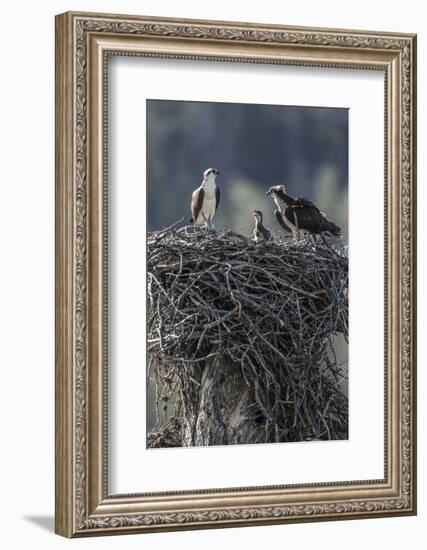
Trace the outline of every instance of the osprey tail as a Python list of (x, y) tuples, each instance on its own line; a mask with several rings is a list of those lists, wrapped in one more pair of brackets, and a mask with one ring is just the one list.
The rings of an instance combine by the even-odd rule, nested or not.
[(342, 231), (341, 228), (332, 222), (325, 220), (325, 227), (324, 231), (327, 233), (331, 234), (333, 236), (337, 237), (341, 236)]

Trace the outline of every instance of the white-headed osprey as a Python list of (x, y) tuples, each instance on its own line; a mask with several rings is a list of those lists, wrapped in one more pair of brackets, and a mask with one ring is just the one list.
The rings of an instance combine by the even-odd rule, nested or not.
[(219, 171), (213, 168), (209, 168), (204, 172), (202, 184), (192, 193), (191, 208), (192, 218), (189, 222), (199, 226), (203, 224), (207, 228), (210, 220), (211, 227), (214, 229), (213, 220), (220, 201), (220, 190), (215, 181)]
[(253, 232), (252, 239), (256, 242), (266, 241), (267, 243), (271, 238), (271, 234), (270, 230), (266, 228), (263, 224), (263, 216), (261, 211), (254, 210), (253, 214), (255, 219), (255, 227)]
[(275, 216), (279, 224), (287, 231), (291, 231), (296, 239), (298, 238), (299, 232), (311, 234), (328, 234), (337, 237), (341, 235), (341, 229), (335, 224), (327, 219), (325, 214), (318, 209), (316, 205), (307, 199), (301, 197), (293, 198), (286, 193), (286, 188), (282, 185), (278, 185), (270, 188), (266, 195), (271, 195), (277, 206), (275, 212)]

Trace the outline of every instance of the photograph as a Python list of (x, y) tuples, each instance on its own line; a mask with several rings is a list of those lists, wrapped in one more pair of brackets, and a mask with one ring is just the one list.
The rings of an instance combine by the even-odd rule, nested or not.
[[(176, 7), (161, 14), (63, 12), (55, 16), (55, 226), (55, 466), (55, 533), (70, 538), (187, 531), (258, 526), (304, 524), (303, 532), (338, 521), (354, 532), (350, 520), (412, 516), (417, 514), (417, 184), (417, 32), (420, 19), (394, 9), (394, 20), (383, 19), (393, 8), (371, 9), (369, 28), (354, 29), (355, 9), (341, 20), (313, 3), (311, 27), (304, 9), (298, 21), (274, 8), (268, 21), (265, 8), (241, 22), (239, 10), (228, 21), (216, 7), (197, 20)], [(19, 190), (20, 206), (34, 211), (34, 201), (24, 201), (20, 186), (8, 185)], [(34, 183), (45, 179), (28, 177), (38, 201), (45, 197)], [(405, 544), (396, 527), (390, 540)], [(53, 104), (47, 93), (34, 104)], [(345, 538), (360, 545), (359, 526), (356, 535)], [(32, 147), (49, 141), (32, 139)], [(298, 525), (289, 530), (299, 538)], [(37, 155), (45, 168), (45, 154)]]
[(345, 108), (168, 100), (146, 99), (147, 309), (146, 345), (147, 355), (146, 445), (147, 449), (349, 440), (348, 363), (349, 327), (349, 243), (348, 216), (349, 110)]

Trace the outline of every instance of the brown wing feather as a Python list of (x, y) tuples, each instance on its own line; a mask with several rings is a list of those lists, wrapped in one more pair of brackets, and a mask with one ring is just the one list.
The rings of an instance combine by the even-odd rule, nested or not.
[(215, 212), (218, 207), (220, 202), (220, 190), (218, 186), (216, 186), (215, 193), (216, 201), (216, 205)]
[(319, 234), (327, 232), (338, 236), (341, 232), (340, 228), (330, 221), (316, 208), (310, 207), (311, 206), (297, 207), (292, 206), (286, 208), (285, 213), (288, 220), (297, 225), (299, 229), (307, 231), (314, 234)]
[(262, 225), (259, 229), (263, 237), (266, 241), (269, 241), (271, 238), (271, 232), (266, 228)]
[(319, 209), (314, 203), (307, 199), (303, 197), (298, 197), (294, 200), (294, 204), (293, 204), (289, 206), (302, 207), (308, 207), (313, 209), (320, 213)]
[(193, 223), (196, 223), (199, 215), (202, 208), (204, 196), (204, 188), (200, 187), (194, 191), (192, 195), (191, 207), (192, 219)]
[(286, 225), (278, 208), (274, 212), (275, 217), (277, 221), (283, 229), (287, 232), (291, 232), (290, 228)]
[(285, 217), (298, 227), (298, 229), (307, 231), (310, 233), (317, 234), (322, 232), (323, 218), (317, 210), (308, 206), (302, 207), (296, 207), (292, 206), (285, 209)]

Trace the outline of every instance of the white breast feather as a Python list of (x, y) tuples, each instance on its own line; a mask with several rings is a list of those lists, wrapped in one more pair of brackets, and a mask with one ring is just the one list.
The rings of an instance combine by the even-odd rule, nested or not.
[(216, 186), (214, 182), (207, 182), (204, 187), (204, 195), (203, 204), (200, 213), (196, 222), (198, 224), (202, 224), (209, 219), (212, 220), (215, 214), (216, 206)]

